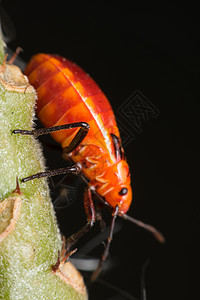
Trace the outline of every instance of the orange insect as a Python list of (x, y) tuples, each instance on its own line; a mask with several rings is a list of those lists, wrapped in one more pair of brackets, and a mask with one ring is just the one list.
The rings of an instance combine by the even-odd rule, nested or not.
[(97, 276), (101, 268), (102, 263), (106, 258), (108, 254), (110, 243), (112, 239), (115, 220), (118, 215), (130, 220), (140, 226), (144, 227), (153, 233), (159, 241), (164, 242), (163, 236), (152, 226), (145, 224), (126, 215), (132, 200), (132, 193), (129, 168), (122, 148), (120, 136), (113, 111), (107, 98), (90, 76), (74, 63), (66, 59), (56, 55), (38, 54), (33, 57), (27, 66), (25, 73), (28, 77), (30, 82), (35, 88), (38, 94), (37, 109), (37, 115), (46, 128), (31, 131), (23, 130), (14, 130), (12, 133), (31, 134), (36, 136), (51, 133), (53, 138), (62, 145), (64, 159), (71, 159), (75, 164), (71, 167), (63, 168), (35, 174), (21, 180), (22, 182), (46, 176), (52, 176), (64, 173), (82, 173), (89, 180), (88, 187), (84, 194), (84, 206), (87, 217), (87, 224), (79, 231), (66, 240), (68, 249), (86, 232), (92, 227), (95, 221), (95, 211), (92, 199), (91, 192), (92, 191), (99, 195), (101, 200), (112, 209), (112, 220), (110, 232), (107, 243), (98, 268), (93, 277), (93, 279)]

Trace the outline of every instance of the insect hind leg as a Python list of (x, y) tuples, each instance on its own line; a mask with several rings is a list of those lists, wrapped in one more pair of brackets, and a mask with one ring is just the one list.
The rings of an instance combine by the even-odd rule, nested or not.
[(67, 155), (68, 154), (77, 148), (86, 136), (90, 128), (89, 124), (85, 122), (78, 122), (74, 123), (55, 126), (53, 127), (43, 128), (32, 130), (26, 130), (16, 129), (12, 131), (13, 134), (32, 135), (36, 136), (44, 135), (58, 131), (76, 128), (80, 128), (79, 130), (68, 146), (66, 146), (63, 150), (63, 156)]

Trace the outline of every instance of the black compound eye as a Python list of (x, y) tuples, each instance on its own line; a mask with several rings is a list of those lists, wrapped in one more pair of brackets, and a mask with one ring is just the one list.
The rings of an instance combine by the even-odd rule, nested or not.
[(122, 188), (120, 192), (119, 191), (119, 195), (121, 195), (122, 196), (127, 194), (128, 193), (128, 189), (126, 188)]

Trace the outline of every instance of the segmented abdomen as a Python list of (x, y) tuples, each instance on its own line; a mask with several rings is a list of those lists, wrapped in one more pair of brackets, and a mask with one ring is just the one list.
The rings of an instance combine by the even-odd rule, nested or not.
[[(32, 59), (26, 68), (25, 73), (28, 77), (30, 82), (35, 88), (38, 95), (37, 110), (37, 114), (44, 126), (48, 127), (76, 122), (87, 122), (90, 126), (89, 132), (84, 142), (90, 142), (95, 140), (96, 145), (100, 143), (103, 147), (113, 147), (108, 143), (111, 143), (110, 133), (113, 133), (119, 136), (119, 134), (113, 112), (109, 102), (106, 97), (91, 77), (75, 64), (64, 58), (55, 55), (37, 54)], [(62, 147), (67, 146), (77, 131), (74, 129), (53, 133), (52, 135), (55, 140), (62, 144)]]

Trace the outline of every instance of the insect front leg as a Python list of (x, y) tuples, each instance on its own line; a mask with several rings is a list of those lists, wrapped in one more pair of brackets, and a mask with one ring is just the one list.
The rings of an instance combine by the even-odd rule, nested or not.
[(68, 252), (75, 243), (87, 232), (91, 229), (94, 224), (96, 219), (95, 216), (95, 210), (91, 194), (91, 190), (89, 189), (87, 189), (84, 194), (84, 207), (87, 218), (87, 222), (86, 225), (77, 232), (71, 235), (66, 241), (66, 246)]
[(99, 264), (97, 268), (93, 273), (90, 279), (91, 281), (95, 281), (99, 275), (102, 269), (103, 262), (106, 260), (109, 253), (109, 250), (110, 246), (113, 236), (114, 229), (116, 217), (117, 217), (119, 211), (119, 207), (117, 206), (116, 205), (112, 214), (112, 218), (111, 223), (109, 235), (107, 240), (107, 244), (106, 245), (103, 253), (100, 260)]

